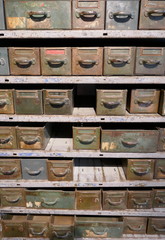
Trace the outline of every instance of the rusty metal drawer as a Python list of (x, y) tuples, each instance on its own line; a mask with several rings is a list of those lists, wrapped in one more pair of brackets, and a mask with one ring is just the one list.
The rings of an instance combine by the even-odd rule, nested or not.
[(157, 151), (158, 137), (158, 131), (156, 130), (102, 130), (101, 149), (102, 152), (155, 152)]
[(153, 189), (154, 198), (153, 199), (153, 208), (165, 208), (165, 189)]
[(164, 0), (143, 0), (141, 1), (140, 16), (139, 25), (139, 29), (161, 29), (161, 30), (165, 29), (165, 19), (164, 15), (165, 11), (165, 4)]
[(13, 94), (13, 90), (7, 89), (9, 90), (6, 90), (0, 89), (0, 114), (14, 114), (14, 107)]
[(137, 47), (136, 54), (136, 61), (135, 70), (135, 74), (140, 75), (164, 75), (165, 71), (164, 67), (165, 65), (165, 49), (160, 47)]
[(56, 47), (58, 48), (41, 48), (41, 61), (42, 75), (71, 75), (71, 48), (69, 47), (64, 47), (66, 48), (60, 47)]
[(141, 190), (143, 191), (129, 191), (128, 194), (128, 209), (148, 209), (152, 208), (153, 202), (153, 192), (151, 191), (145, 191)]
[[(0, 75), (10, 75), (9, 66), (8, 50), (6, 47), (0, 47)], [(1, 12), (1, 8), (0, 6), (0, 10)], [(1, 26), (1, 22), (0, 20), (0, 24)], [(1, 5), (1, 0), (0, 3)]]
[(2, 207), (24, 207), (26, 206), (25, 199), (25, 193), (24, 189), (20, 188), (2, 188), (0, 189), (1, 199), (1, 203)]
[(127, 209), (127, 195), (128, 195), (127, 191), (113, 190), (111, 191), (103, 191), (103, 210), (120, 210)]
[(104, 25), (105, 7), (105, 1), (103, 0), (94, 0), (90, 1), (86, 0), (73, 0), (72, 3), (72, 19), (73, 29), (104, 29)]
[(51, 181), (73, 181), (73, 160), (47, 160), (47, 164), (48, 180)]
[(9, 55), (10, 67), (11, 75), (40, 75), (40, 55), (39, 48), (21, 48), (9, 47)]
[(161, 151), (165, 151), (165, 128), (158, 128), (159, 132), (158, 146), (158, 150)]
[(43, 114), (42, 97), (42, 90), (15, 90), (14, 93), (15, 109), (15, 113), (17, 114), (21, 114), (38, 115)]
[(96, 111), (97, 115), (125, 115), (126, 113), (126, 106), (127, 90), (103, 90), (97, 89), (97, 98)]
[(101, 210), (102, 206), (101, 208), (101, 192), (100, 190), (96, 191), (92, 190), (80, 190), (78, 191), (77, 189), (76, 194), (76, 209), (81, 210)]
[(156, 159), (155, 162), (155, 167), (154, 178), (159, 179), (164, 179), (165, 177), (165, 159)]
[(60, 209), (75, 209), (75, 192), (73, 191), (52, 190), (27, 190), (26, 193), (26, 207), (29, 208), (39, 208)]
[(12, 180), (16, 179), (20, 179), (22, 178), (21, 165), (20, 160), (18, 159), (0, 159), (0, 180), (6, 179), (7, 180), (14, 179)]
[(72, 48), (72, 74), (75, 75), (102, 75), (103, 56), (103, 48), (101, 47), (82, 47), (78, 48)]
[(43, 90), (44, 112), (46, 114), (51, 115), (55, 114), (56, 115), (72, 115), (74, 105), (73, 100), (73, 89), (66, 89), (68, 90), (60, 89), (53, 90), (55, 89), (51, 90)]
[(153, 179), (154, 171), (154, 163), (155, 163), (154, 159), (127, 159), (126, 162), (126, 166), (123, 166), (123, 167), (126, 177), (127, 180), (151, 180)]
[(0, 127), (0, 149), (17, 149), (16, 131), (16, 128), (14, 127)]
[(161, 90), (160, 93), (160, 99), (159, 108), (159, 112), (158, 110), (159, 114), (161, 114), (163, 117), (165, 114), (165, 90)]
[(124, 228), (123, 233), (126, 234), (146, 234), (147, 222), (147, 217), (124, 217)]
[(46, 159), (32, 159), (28, 158), (30, 159), (21, 159), (22, 171), (23, 179), (35, 180), (40, 179), (47, 179), (47, 170)]
[(100, 147), (100, 127), (73, 127), (73, 149), (79, 150), (80, 149), (98, 150)]
[(149, 218), (148, 223), (147, 234), (156, 234), (160, 235), (158, 234), (164, 235), (165, 233), (165, 218), (161, 218), (157, 217), (159, 218)]

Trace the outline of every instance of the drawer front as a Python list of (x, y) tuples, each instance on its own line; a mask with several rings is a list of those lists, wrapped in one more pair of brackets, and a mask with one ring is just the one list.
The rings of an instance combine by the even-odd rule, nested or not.
[(133, 75), (134, 73), (135, 55), (135, 47), (130, 47), (132, 48), (126, 47), (122, 47), (124, 48), (118, 47), (105, 47), (104, 50), (104, 75)]
[(78, 149), (76, 150), (83, 149), (91, 149), (98, 150), (100, 146), (100, 127), (93, 128), (77, 127), (73, 127), (73, 149)]
[(165, 190), (159, 189), (154, 189), (153, 192), (154, 192), (153, 207), (154, 208), (165, 208)]
[(0, 0), (0, 29), (5, 29), (5, 22), (4, 11), (4, 7), (3, 0)]
[(43, 114), (42, 97), (42, 90), (15, 90), (14, 94), (15, 106), (15, 110), (16, 114)]
[(165, 63), (164, 48), (156, 48), (158, 47), (153, 48), (147, 47), (145, 48), (141, 47), (137, 47), (136, 56), (136, 61), (135, 74), (140, 75), (164, 75), (164, 67)]
[(159, 179), (164, 179), (165, 177), (165, 159), (156, 159), (155, 164), (155, 169), (154, 178)]
[(103, 48), (72, 48), (72, 71), (73, 75), (102, 75), (103, 55)]
[(102, 130), (101, 151), (104, 152), (155, 152), (157, 151), (158, 137), (158, 131), (156, 130), (118, 130)]
[(0, 127), (0, 149), (16, 149), (17, 147), (16, 135), (16, 131), (15, 127)]
[(106, 4), (106, 29), (113, 30), (136, 30), (137, 28), (138, 22), (139, 4), (139, 0), (129, 1), (123, 0), (125, 1), (117, 0), (119, 1), (114, 0), (112, 1), (107, 1)]
[(0, 90), (0, 114), (14, 114), (14, 109), (13, 94), (13, 90), (9, 90), (11, 89), (7, 90)]
[(26, 206), (25, 201), (25, 196), (24, 189), (19, 189), (11, 188), (13, 189), (7, 188), (3, 188), (0, 190), (1, 196), (1, 203), (2, 207), (24, 207)]
[(127, 159), (127, 166), (125, 171), (127, 180), (151, 180), (153, 179), (154, 171), (154, 160), (152, 159)]
[(49, 181), (73, 181), (73, 160), (47, 160), (48, 178)]
[(46, 159), (21, 159), (22, 171), (23, 179), (30, 179), (28, 180), (37, 179), (47, 179), (47, 172)]
[(2, 233), (3, 237), (25, 237), (29, 236), (27, 235), (27, 231), (26, 224), (23, 222), (15, 222), (11, 220), (9, 221), (4, 221), (6, 220), (2, 221)]
[(149, 218), (147, 232), (147, 234), (159, 234), (164, 235), (165, 233), (165, 218)]
[(125, 115), (126, 113), (126, 104), (127, 90), (97, 90), (97, 104), (96, 109), (97, 115)]
[(153, 195), (151, 191), (145, 191), (147, 192), (141, 191), (129, 191), (128, 196), (128, 209), (148, 209), (152, 208), (153, 200)]
[(40, 223), (42, 222), (28, 222), (28, 237), (33, 238), (45, 238), (49, 237), (49, 226), (47, 222), (43, 223), (44, 222)]
[(101, 192), (99, 191), (92, 191), (94, 192), (86, 191), (77, 191), (76, 194), (76, 209), (89, 210), (101, 210)]
[(103, 210), (125, 209), (127, 209), (127, 191), (103, 191)]
[[(5, 47), (0, 47), (0, 75), (8, 75), (10, 74), (9, 69), (9, 62), (8, 53), (8, 49)], [(0, 6), (0, 10), (1, 12), (1, 8)], [(1, 5), (1, 0), (0, 3)]]
[(70, 240), (74, 240), (74, 227), (72, 226), (57, 226), (51, 224), (50, 227), (50, 239), (54, 240), (63, 239)]
[[(5, 0), (6, 15), (7, 23), (7, 29), (71, 29), (71, 2), (70, 0), (58, 1), (36, 1), (38, 0), (32, 1), (27, 1), (25, 0), (21, 1)], [(61, 18), (61, 17), (65, 11), (65, 14), (63, 18)]]
[(42, 75), (71, 75), (71, 48), (69, 47), (65, 48), (41, 48), (41, 59)]
[(10, 66), (11, 75), (40, 75), (40, 57), (39, 48), (9, 48), (9, 52)]
[(163, 90), (161, 90), (160, 95), (159, 112), (158, 110), (159, 114), (161, 114), (163, 117), (165, 114), (165, 91)]
[(126, 234), (146, 234), (147, 222), (147, 217), (124, 217), (124, 229), (123, 233)]
[(156, 1), (150, 0), (145, 0), (141, 1), (140, 15), (139, 28), (140, 29), (165, 29), (165, 19), (163, 16), (165, 9), (165, 2), (162, 0), (154, 0)]
[(6, 180), (13, 179), (20, 179), (22, 178), (21, 167), (20, 160), (18, 159), (0, 159), (0, 178), (1, 180), (6, 179)]
[(92, 1), (84, 0), (83, 1), (79, 0), (73, 0), (72, 7), (73, 16), (72, 19), (73, 25), (73, 29), (104, 29), (104, 24), (105, 6), (105, 1), (99, 0)]
[(63, 90), (59, 89), (61, 90), (45, 90), (43, 91), (44, 109), (44, 113), (50, 115), (48, 114), (65, 115), (71, 115), (73, 111), (73, 89), (71, 90)]
[(59, 209), (74, 209), (75, 207), (75, 195), (74, 191), (43, 191), (37, 190), (39, 191), (26, 191), (26, 207), (29, 208), (40, 208)]
[(158, 146), (158, 150), (161, 151), (165, 151), (165, 128), (159, 128), (159, 135)]

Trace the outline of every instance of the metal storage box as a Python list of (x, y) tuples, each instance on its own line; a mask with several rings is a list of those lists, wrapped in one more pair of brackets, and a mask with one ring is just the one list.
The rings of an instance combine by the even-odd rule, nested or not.
[(124, 217), (124, 228), (123, 233), (126, 234), (146, 234), (147, 222), (147, 217)]
[(153, 202), (153, 208), (165, 208), (165, 189), (153, 189), (153, 195), (154, 193)]
[[(8, 53), (8, 49), (5, 47), (0, 47), (0, 75), (8, 75), (10, 74), (9, 67), (9, 62)], [(1, 12), (1, 7), (0, 10)], [(0, 23), (1, 25), (1, 20)]]
[(24, 207), (26, 206), (25, 199), (25, 193), (23, 188), (2, 188), (0, 189), (1, 197), (1, 206), (4, 207)]
[(113, 190), (109, 191), (103, 191), (103, 210), (120, 210), (127, 209), (127, 195), (128, 195), (127, 191)]
[(39, 48), (18, 48), (10, 47), (9, 50), (9, 55), (10, 67), (11, 75), (40, 75), (40, 55)]
[(6, 90), (0, 89), (0, 114), (14, 114), (14, 109), (13, 94), (13, 90), (7, 89), (9, 90)]
[(159, 132), (158, 146), (158, 150), (161, 151), (165, 151), (165, 128), (158, 128)]
[(18, 148), (21, 149), (45, 149), (48, 143), (50, 138), (49, 131), (48, 127), (50, 126), (46, 125), (43, 127), (17, 127), (17, 136)]
[(154, 178), (159, 179), (164, 179), (165, 177), (165, 159), (156, 159), (155, 162), (155, 167)]
[(3, 0), (0, 0), (0, 30), (5, 29), (5, 22), (4, 9), (4, 5)]
[(132, 75), (134, 74), (135, 56), (135, 47), (104, 47), (104, 71), (103, 75)]
[(101, 145), (101, 151), (104, 152), (151, 152), (155, 152), (157, 151), (158, 137), (158, 131), (156, 130), (102, 130)]
[(26, 190), (26, 207), (29, 208), (38, 208), (43, 209), (41, 208), (54, 209), (75, 209), (75, 192), (73, 191), (52, 190), (51, 190)]
[(97, 89), (97, 98), (96, 111), (97, 115), (125, 115), (126, 113), (126, 104), (127, 94), (127, 90), (103, 90)]
[(75, 222), (75, 237), (78, 238), (93, 238), (91, 239), (98, 238), (100, 239), (105, 238), (118, 238), (122, 237), (123, 229), (123, 219), (120, 217), (116, 218), (110, 217), (93, 217), (87, 216), (89, 217), (84, 216), (82, 217), (76, 217)]
[(73, 127), (73, 149), (80, 150), (78, 149), (93, 150), (98, 150), (100, 147), (100, 127)]
[(99, 47), (83, 47), (79, 48), (72, 48), (72, 74), (75, 75), (102, 75), (103, 56), (103, 48)]
[(139, 0), (110, 0), (106, 1), (106, 29), (115, 30), (136, 30), (138, 27), (139, 6)]
[(161, 90), (151, 89), (133, 89), (132, 91), (131, 89), (131, 94), (127, 108), (130, 113), (148, 113), (153, 114), (158, 112), (159, 101), (160, 91)]
[(15, 113), (18, 114), (33, 114), (37, 115), (39, 114), (43, 114), (42, 97), (42, 90), (15, 90), (14, 93), (15, 109)]
[(149, 218), (148, 222), (147, 233), (148, 234), (156, 234), (161, 235), (159, 234), (164, 235), (165, 233), (165, 218), (161, 218), (160, 217), (156, 218)]
[(14, 127), (8, 127), (4, 126), (6, 127), (0, 127), (0, 149), (17, 149), (16, 131), (16, 128)]
[(139, 25), (139, 29), (165, 29), (165, 20), (164, 16), (165, 10), (165, 1), (163, 0), (143, 0), (141, 1), (140, 16)]
[(128, 209), (148, 209), (152, 208), (153, 200), (153, 192), (151, 191), (147, 191), (142, 190), (138, 191), (129, 191), (128, 194)]
[(22, 173), (23, 179), (35, 180), (43, 179), (47, 179), (47, 172), (46, 159), (32, 159), (28, 158), (30, 159), (21, 159)]
[(1, 180), (20, 179), (22, 178), (21, 168), (21, 164), (19, 159), (0, 159), (0, 180)]
[(124, 166), (123, 167), (126, 177), (127, 180), (151, 180), (153, 179), (154, 171), (154, 159), (127, 159), (126, 161), (126, 165)]
[[(58, 1), (50, 0), (45, 1), (39, 0), (27, 0), (29, 1), (24, 0), (20, 1), (21, 0), (5, 0), (6, 19), (7, 29), (71, 29), (71, 1), (69, 0), (56, 0)], [(63, 18), (60, 17), (63, 15)], [(64, 15), (62, 14), (65, 13)]]
[(72, 5), (72, 17), (73, 29), (104, 29), (104, 25), (105, 7), (105, 1), (103, 0), (90, 0), (92, 1), (86, 0), (73, 0)]
[(158, 47), (137, 47), (136, 54), (136, 55), (135, 74), (140, 75), (164, 75), (165, 71), (164, 67), (165, 65), (165, 52), (164, 48)]
[(165, 114), (165, 90), (161, 90), (160, 93), (160, 99), (159, 108), (159, 112), (158, 110), (159, 114), (161, 114), (163, 117)]
[(48, 180), (51, 181), (73, 181), (73, 160), (47, 160), (47, 164)]
[(60, 47), (56, 48), (41, 48), (41, 63), (42, 75), (71, 75), (71, 48), (69, 47), (66, 48)]
[(51, 220), (50, 229), (50, 239), (55, 240), (55, 239), (59, 239), (74, 240), (74, 216), (53, 216)]
[(76, 194), (76, 209), (81, 210), (101, 210), (101, 191), (99, 190), (97, 191), (91, 190), (92, 191), (88, 190), (84, 191), (82, 190), (78, 191), (77, 189)]
[(64, 90), (62, 89), (55, 89), (57, 90), (51, 89), (53, 90), (43, 90), (44, 112), (45, 114), (52, 115), (54, 114), (59, 115), (71, 115), (73, 111), (73, 89)]

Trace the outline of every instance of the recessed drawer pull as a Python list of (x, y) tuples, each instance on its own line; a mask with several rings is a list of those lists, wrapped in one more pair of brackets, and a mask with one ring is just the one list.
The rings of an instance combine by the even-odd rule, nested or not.
[(155, 197), (155, 200), (158, 200), (159, 203), (165, 204), (165, 200), (163, 200), (163, 199), (159, 197)]
[(146, 170), (142, 171), (141, 171), (134, 167), (133, 166), (130, 170), (130, 171), (139, 176), (142, 176), (148, 174), (150, 172), (151, 168), (149, 166)]
[(58, 198), (54, 200), (56, 201), (50, 202), (46, 201), (46, 199), (44, 198), (42, 198), (42, 203), (44, 203), (46, 205), (51, 206), (57, 204), (57, 202), (61, 199)]
[(7, 104), (7, 100), (5, 99), (1, 99), (0, 102), (0, 108), (4, 108)]
[(126, 147), (130, 148), (134, 147), (139, 143), (136, 141), (137, 142), (133, 141), (129, 141), (121, 139), (121, 141), (124, 147)]
[(93, 60), (80, 60), (77, 62), (81, 65), (80, 66), (88, 68), (86, 67), (90, 67), (97, 64), (97, 61)]
[(103, 235), (108, 232), (108, 228), (105, 228), (103, 232), (100, 232), (96, 231), (94, 227), (91, 227), (90, 230), (96, 235)]
[(116, 13), (111, 12), (109, 13), (109, 17), (110, 19), (117, 18), (124, 18), (124, 19), (128, 18), (132, 18), (133, 20), (134, 16), (132, 13), (126, 12), (121, 12), (123, 11), (119, 12), (114, 12)]
[(52, 107), (57, 108), (59, 108), (65, 105), (69, 100), (70, 99), (66, 98), (64, 99), (60, 100), (62, 99), (49, 99), (49, 103)]
[(4, 168), (0, 168), (0, 172), (4, 175), (12, 175), (18, 170), (16, 166), (15, 168), (11, 169), (13, 170), (5, 171)]
[(120, 201), (116, 202), (109, 199), (104, 200), (109, 203), (111, 205), (115, 206), (120, 205), (123, 201), (123, 199), (120, 199)]
[(6, 144), (12, 140), (12, 136), (8, 136), (10, 137), (4, 139), (0, 139), (0, 144)]
[(156, 10), (146, 11), (145, 10), (145, 15), (146, 17), (153, 16), (151, 17), (156, 17), (160, 16), (165, 17), (165, 10), (163, 9), (154, 9)]
[(115, 65), (128, 64), (130, 63), (130, 59), (108, 59), (108, 64), (112, 63), (113, 64)]
[(28, 145), (32, 145), (38, 142), (39, 142), (40, 138), (39, 140), (39, 137), (33, 138), (35, 137), (29, 136), (25, 136), (27, 137), (23, 137), (21, 138), (24, 143)]
[(160, 170), (162, 174), (165, 174), (165, 169), (161, 167), (159, 167), (159, 171)]
[(55, 64), (55, 67), (57, 67), (61, 66), (65, 64), (67, 64), (67, 59), (48, 59), (47, 57), (46, 62), (50, 65), (48, 66), (53, 67)]
[(135, 100), (135, 104), (137, 104), (141, 107), (148, 107), (153, 104), (153, 101), (152, 100), (146, 101)]
[(36, 21), (34, 22), (39, 22), (44, 20), (49, 17), (50, 17), (48, 13), (43, 11), (29, 11), (31, 12), (27, 12), (29, 18), (30, 16), (31, 20)]
[(102, 99), (101, 105), (104, 105), (105, 108), (112, 109), (117, 108), (120, 104), (121, 106), (121, 103), (116, 101), (117, 102), (107, 102), (103, 100)]
[(4, 196), (5, 200), (10, 203), (16, 203), (22, 199), (22, 198), (23, 197), (19, 196), (15, 199), (11, 199), (6, 196)]
[(35, 60), (33, 59), (16, 59), (15, 57), (14, 61), (14, 65), (15, 64), (20, 68), (27, 68), (31, 66), (33, 64), (35, 64)]
[(155, 231), (161, 232), (165, 232), (165, 228), (159, 229), (161, 228), (159, 228), (154, 225), (151, 226), (153, 227)]
[(81, 136), (77, 136), (76, 139), (78, 141), (82, 144), (90, 144), (95, 141), (96, 137), (96, 136), (82, 135)]
[(52, 231), (52, 234), (56, 237), (60, 239), (64, 239), (69, 237), (71, 234), (71, 232), (69, 231), (62, 235), (56, 232), (57, 231)]
[(42, 236), (47, 230), (47, 228), (45, 228), (40, 232), (35, 232), (33, 228), (29, 228), (30, 233), (35, 236), (35, 235), (39, 236), (37, 235)]
[(141, 231), (143, 227), (142, 225), (139, 225), (137, 228), (132, 226), (128, 224), (127, 226), (130, 230), (135, 231)]
[(87, 19), (91, 18), (89, 19), (98, 18), (100, 17), (100, 13), (95, 12), (97, 11), (88, 10), (90, 11), (86, 11), (76, 12), (76, 17), (78, 18), (82, 17), (80, 18), (89, 18)]
[(136, 199), (132, 199), (132, 202), (133, 200), (134, 204), (139, 205), (143, 205), (143, 206), (148, 204), (149, 200), (145, 200), (144, 202), (137, 202), (137, 200)]
[(151, 65), (149, 66), (161, 64), (162, 63), (158, 60), (150, 60), (152, 59), (148, 60), (142, 59), (138, 62), (142, 65)]
[(51, 168), (51, 170), (56, 177), (63, 177), (67, 175), (69, 172), (70, 174), (70, 169), (66, 169), (63, 173), (59, 173), (55, 172), (55, 169)]
[(25, 169), (28, 174), (32, 176), (36, 176), (40, 174), (44, 169), (42, 166), (39, 170), (35, 171), (33, 171), (26, 167)]

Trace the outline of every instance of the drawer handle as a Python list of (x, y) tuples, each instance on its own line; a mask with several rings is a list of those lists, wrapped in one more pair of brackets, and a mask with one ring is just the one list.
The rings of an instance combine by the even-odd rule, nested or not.
[(163, 199), (159, 197), (155, 197), (155, 200), (158, 200), (159, 203), (165, 204), (165, 200), (163, 200)]
[(114, 206), (121, 205), (123, 201), (123, 199), (120, 199), (120, 201), (116, 202), (109, 199), (104, 200), (109, 203), (109, 204)]
[(33, 228), (29, 228), (30, 233), (35, 236), (35, 235), (40, 236), (45, 235), (43, 234), (47, 231), (47, 227), (46, 227), (40, 232), (35, 232)]
[(7, 63), (6, 62), (4, 58), (0, 58), (0, 65), (3, 66)]
[(165, 15), (165, 10), (163, 9), (154, 9), (156, 10), (146, 11), (145, 11), (144, 15), (147, 17), (151, 17), (149, 16), (156, 17), (164, 17)]
[(29, 68), (30, 66), (35, 64), (35, 59), (28, 59), (22, 58), (16, 59), (15, 57), (14, 61), (14, 65), (15, 64), (20, 68)]
[(19, 196), (15, 199), (11, 199), (6, 196), (4, 196), (5, 200), (10, 203), (16, 203), (22, 199), (22, 198), (23, 197)]
[(152, 105), (153, 103), (153, 101), (152, 100), (146, 101), (135, 100), (134, 103), (139, 105), (141, 107), (148, 107)]
[(165, 228), (159, 229), (161, 228), (159, 228), (154, 225), (151, 226), (153, 227), (155, 231), (161, 232), (165, 232)]
[(125, 65), (126, 64), (130, 64), (130, 59), (111, 59), (109, 58), (107, 62), (109, 64), (119, 65), (124, 64)]
[(139, 225), (137, 228), (132, 226), (128, 224), (127, 226), (130, 230), (135, 231), (141, 231), (143, 227), (143, 225)]
[(4, 108), (7, 104), (7, 100), (5, 99), (1, 99), (0, 102), (0, 108)]
[(133, 141), (128, 141), (121, 139), (121, 141), (124, 147), (130, 148), (134, 147), (139, 143), (136, 141), (137, 142)]
[(26, 172), (30, 175), (32, 176), (36, 176), (40, 174), (44, 169), (42, 166), (39, 170), (35, 171), (33, 171), (26, 167), (25, 168)]
[(76, 139), (78, 141), (82, 144), (86, 144), (86, 145), (90, 144), (95, 141), (96, 137), (97, 136), (84, 135), (80, 135), (82, 136), (77, 136)]
[(52, 231), (52, 234), (56, 237), (60, 239), (64, 239), (69, 237), (71, 234), (71, 232), (69, 231), (62, 235), (56, 232), (57, 231)]
[(55, 169), (51, 168), (51, 170), (56, 177), (63, 177), (70, 173), (70, 169), (66, 169), (63, 173), (59, 173), (55, 172)]
[(88, 68), (93, 67), (93, 66), (98, 64), (97, 61), (93, 60), (79, 60), (78, 62), (81, 67)]
[(8, 171), (4, 171), (3, 168), (0, 168), (0, 172), (4, 175), (12, 175), (18, 170), (17, 167), (13, 168), (12, 170)]
[(44, 21), (46, 18), (50, 18), (50, 13), (49, 13), (42, 11), (29, 11), (31, 12), (27, 12), (27, 17), (29, 18), (30, 16), (31, 20), (32, 20), (36, 22)]
[(147, 65), (152, 66), (161, 64), (162, 63), (158, 60), (149, 60), (141, 59), (139, 62), (140, 65)]
[(165, 174), (165, 169), (161, 167), (159, 167), (159, 169), (161, 172), (161, 173)]
[(55, 201), (51, 202), (46, 201), (46, 199), (44, 198), (42, 198), (42, 203), (44, 203), (46, 205), (51, 206), (56, 204), (60, 199), (58, 197)]
[(95, 11), (90, 10), (88, 11), (76, 12), (76, 17), (78, 18), (82, 18), (83, 20), (83, 17), (85, 21), (85, 18), (92, 20), (94, 20), (96, 18), (100, 18), (101, 14), (100, 16), (100, 13), (98, 13)]
[(95, 231), (97, 230), (93, 227), (91, 227), (90, 230), (96, 235), (103, 235), (108, 232), (108, 228), (105, 228), (103, 232), (101, 232)]
[(47, 62), (49, 66), (53, 68), (53, 67), (57, 67), (55, 68), (60, 67), (63, 65), (66, 65), (67, 63), (67, 59), (49, 59), (47, 58), (46, 60), (46, 64)]
[(149, 166), (146, 170), (142, 171), (141, 171), (134, 167), (131, 167), (130, 171), (139, 176), (141, 176), (145, 175), (149, 173), (151, 168)]
[(145, 200), (144, 202), (137, 202), (137, 200), (136, 199), (132, 199), (132, 202), (133, 200), (134, 204), (139, 205), (143, 205), (143, 206), (148, 204), (149, 200)]
[(38, 142), (39, 142), (40, 138), (38, 137), (34, 138), (31, 136), (25, 136), (27, 137), (23, 137), (21, 138), (24, 143), (28, 145), (32, 145)]
[(103, 100), (101, 101), (101, 105), (104, 105), (105, 108), (112, 109), (117, 108), (120, 104), (121, 106), (121, 102), (116, 102), (118, 101), (114, 102), (107, 102)]
[(4, 139), (0, 139), (0, 144), (7, 144), (8, 143), (13, 139), (12, 136), (7, 137), (9, 138)]
[(130, 18), (133, 19), (134, 18), (134, 14), (126, 12), (121, 12), (123, 11), (119, 12), (114, 12), (116, 13), (110, 12), (109, 14), (109, 18), (111, 19), (116, 18), (119, 19), (117, 18), (124, 19)]
[(49, 103), (52, 107), (57, 108), (59, 108), (63, 106), (69, 102), (69, 99), (67, 98), (63, 99), (62, 100), (60, 99), (49, 99)]

